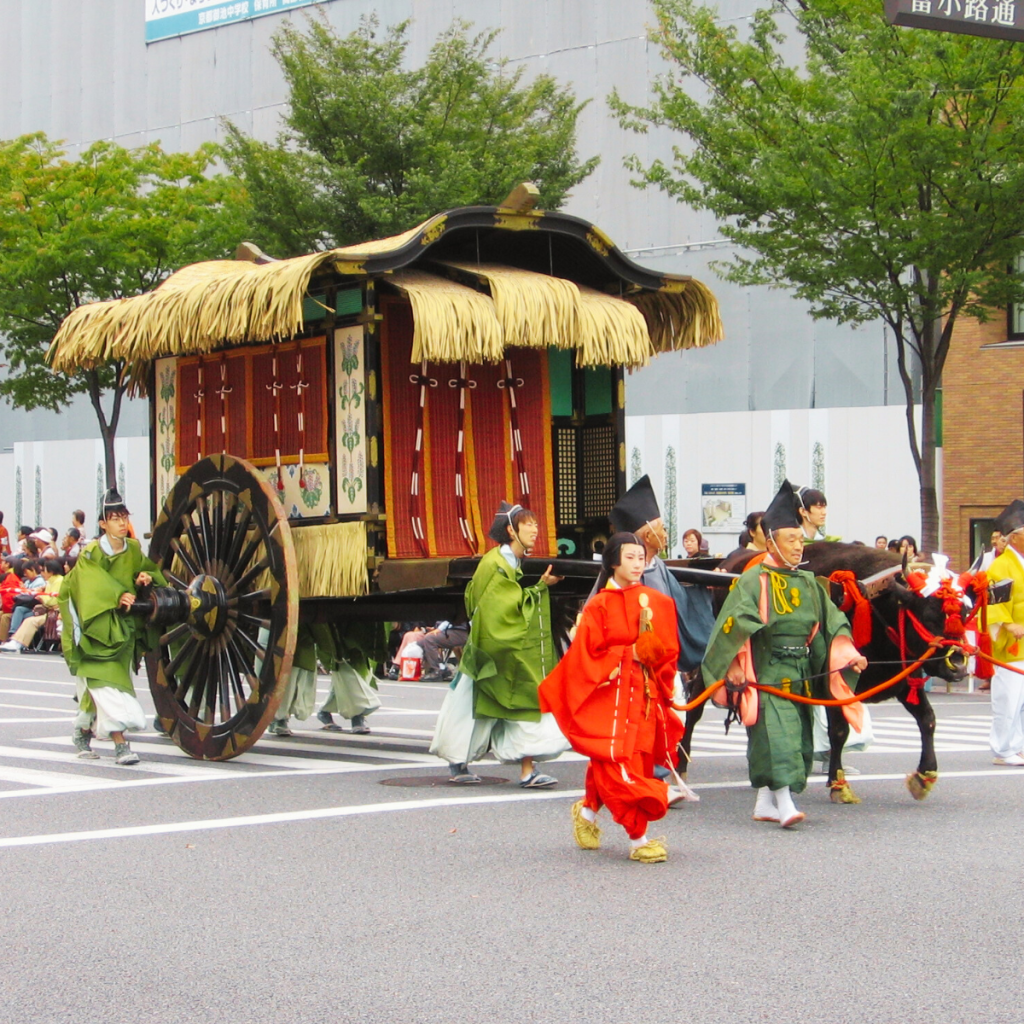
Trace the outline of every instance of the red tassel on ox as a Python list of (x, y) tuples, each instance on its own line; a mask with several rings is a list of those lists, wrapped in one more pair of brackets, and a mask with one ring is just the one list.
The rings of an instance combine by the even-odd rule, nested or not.
[(949, 580), (944, 580), (934, 595), (941, 600), (946, 619), (944, 629), (945, 638), (958, 640), (963, 638), (965, 630), (961, 615), (961, 596), (951, 584)]
[(907, 680), (909, 688), (909, 692), (907, 698), (907, 703), (916, 705), (920, 704), (920, 692), (924, 687), (926, 680), (921, 677), (912, 677)]
[[(986, 680), (992, 679), (994, 675), (994, 665), (990, 662), (981, 657), (977, 657), (975, 661), (974, 676), (979, 679)], [(992, 639), (987, 630), (978, 632), (978, 649), (981, 654), (991, 657), (992, 653)]]
[(872, 635), (872, 616), (870, 603), (859, 587), (855, 574), (848, 570), (836, 570), (829, 578), (830, 582), (835, 582), (843, 587), (844, 595), (840, 610), (846, 612), (853, 611), (852, 630), (852, 641), (859, 650), (870, 643)]

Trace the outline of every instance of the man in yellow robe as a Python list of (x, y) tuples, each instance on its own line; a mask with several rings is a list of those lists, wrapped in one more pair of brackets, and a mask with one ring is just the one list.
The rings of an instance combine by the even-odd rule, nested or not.
[[(1009, 601), (988, 606), (988, 624), (993, 643), (993, 658), (1024, 668), (1024, 502), (1018, 499), (1011, 502), (996, 521), (997, 528), (1007, 542), (1005, 550), (992, 561), (987, 573), (991, 581), (1013, 580)], [(996, 665), (991, 683), (992, 720), (990, 742), (995, 764), (1016, 767), (1024, 767), (1024, 676), (1013, 670)]]

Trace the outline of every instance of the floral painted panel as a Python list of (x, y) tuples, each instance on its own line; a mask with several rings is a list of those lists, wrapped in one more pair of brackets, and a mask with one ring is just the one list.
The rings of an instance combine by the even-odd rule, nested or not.
[(176, 415), (177, 361), (175, 357), (157, 359), (155, 366), (156, 394), (156, 436), (155, 443), (156, 463), (154, 467), (154, 481), (156, 489), (157, 505), (159, 510), (178, 478), (175, 468), (176, 456)]
[(282, 491), (278, 486), (278, 469), (274, 466), (257, 469), (274, 490), (275, 494), (284, 507), (290, 519), (325, 516), (330, 513), (331, 490), (330, 485), (330, 466), (326, 463), (307, 463), (301, 467), (297, 464), (281, 465), (284, 487)]
[(357, 325), (336, 330), (334, 360), (335, 372), (336, 470), (338, 477), (338, 514), (364, 513), (367, 509), (366, 484), (367, 486), (366, 406), (365, 353), (363, 326)]

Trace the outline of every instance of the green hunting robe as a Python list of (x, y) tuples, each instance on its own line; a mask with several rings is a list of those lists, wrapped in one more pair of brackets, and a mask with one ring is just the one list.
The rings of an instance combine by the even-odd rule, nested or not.
[[(849, 624), (811, 573), (762, 564), (742, 574), (731, 588), (716, 621), (702, 667), (706, 687), (723, 678), (735, 658), (744, 651), (747, 640), (754, 672), (746, 680), (817, 698), (830, 697), (828, 675), (832, 642), (838, 636), (850, 637)], [(776, 790), (788, 785), (795, 794), (803, 791), (813, 763), (813, 706), (759, 692), (757, 721), (748, 728), (748, 762), (751, 785)], [(853, 673), (842, 673), (847, 683), (856, 682)]]
[(69, 668), (73, 675), (87, 679), (91, 686), (109, 686), (134, 695), (132, 677), (146, 652), (156, 646), (160, 630), (146, 625), (142, 619), (117, 609), (122, 594), (136, 592), (135, 579), (140, 572), (149, 572), (155, 586), (167, 586), (166, 580), (157, 565), (144, 554), (137, 539), (126, 538), (126, 547), (116, 555), (109, 554), (109, 544), (104, 537), (87, 545), (66, 577), (59, 596), (59, 603), (62, 619), (62, 649)]
[(521, 586), (522, 570), (511, 566), (502, 551), (511, 549), (504, 546), (489, 551), (483, 556), (465, 592), (465, 604), (470, 620), (470, 633), (460, 664), (460, 671), (474, 679), (474, 718), (493, 718), (540, 722), (538, 686), (557, 662), (551, 631), (550, 600), (547, 585), (542, 583), (529, 587)]

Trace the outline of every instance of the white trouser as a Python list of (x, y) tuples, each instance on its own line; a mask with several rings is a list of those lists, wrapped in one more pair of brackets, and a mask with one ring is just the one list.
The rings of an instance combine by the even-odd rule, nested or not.
[(338, 663), (338, 667), (330, 673), (331, 691), (321, 710), (330, 713), (337, 713), (343, 718), (350, 720), (358, 716), (368, 715), (381, 706), (381, 700), (376, 689), (354, 669), (350, 663), (343, 660)]
[[(991, 685), (992, 723), (990, 737), (990, 745), (994, 755), (1003, 758), (1020, 753), (1024, 745), (1024, 675), (996, 665)], [(1014, 666), (1024, 668), (1024, 662), (1017, 662)]]
[(460, 672), (447, 692), (438, 717), (435, 735), (429, 751), (453, 764), (470, 763), (484, 757), (489, 749), (502, 763), (517, 763), (526, 757), (539, 761), (555, 760), (570, 747), (550, 712), (542, 714), (539, 722), (484, 718), (473, 719), (473, 679)]
[(87, 689), (96, 707), (95, 715), (79, 710), (75, 718), (74, 727), (92, 731), (99, 739), (108, 739), (112, 732), (138, 731), (146, 729), (146, 718), (142, 707), (134, 694), (130, 694), (98, 681), (76, 677), (76, 689), (81, 702)]

